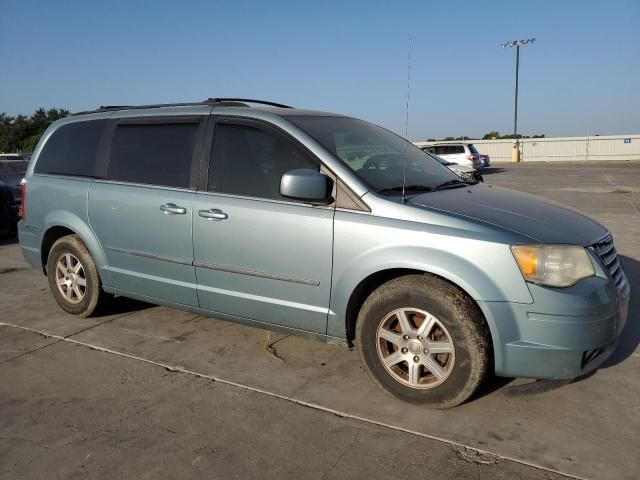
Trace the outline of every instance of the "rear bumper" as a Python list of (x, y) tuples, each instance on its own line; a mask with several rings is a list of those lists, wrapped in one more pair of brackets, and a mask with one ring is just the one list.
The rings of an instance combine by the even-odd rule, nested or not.
[(12, 206), (0, 206), (0, 235), (13, 234), (16, 232), (16, 227), (19, 217), (17, 214), (16, 209)]
[(41, 241), (41, 233), (31, 227), (26, 226), (24, 221), (20, 221), (18, 224), (18, 234), (21, 251), (26, 261), (35, 268), (43, 268), (40, 249)]
[(609, 278), (593, 277), (568, 288), (558, 289), (529, 285), (535, 303), (529, 304), (518, 304), (503, 302), (483, 302), (481, 306), (492, 328), (496, 376), (546, 379), (563, 379), (574, 378), (588, 373), (599, 367), (614, 351), (620, 334), (627, 320), (630, 289), (628, 283), (623, 291), (618, 291), (615, 285)]
[(490, 162), (490, 158), (487, 156), (483, 156), (478, 160), (472, 163), (475, 168), (483, 168), (490, 167), (491, 163)]

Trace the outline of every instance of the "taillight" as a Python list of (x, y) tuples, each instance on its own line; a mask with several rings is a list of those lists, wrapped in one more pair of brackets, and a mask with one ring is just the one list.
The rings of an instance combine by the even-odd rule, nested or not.
[(25, 212), (26, 198), (26, 188), (27, 184), (26, 179), (23, 178), (21, 182), (20, 183), (21, 203), (20, 208), (20, 215), (23, 220), (26, 218)]
[(479, 158), (475, 155), (468, 155), (467, 158), (468, 160), (473, 161), (477, 161), (478, 159)]

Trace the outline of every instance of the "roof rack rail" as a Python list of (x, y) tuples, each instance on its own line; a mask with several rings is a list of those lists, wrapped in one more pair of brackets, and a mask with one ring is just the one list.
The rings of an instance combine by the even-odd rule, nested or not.
[(243, 102), (259, 104), (271, 106), (279, 108), (293, 108), (293, 107), (278, 103), (263, 100), (239, 98), (209, 98), (201, 102), (172, 103), (141, 105), (111, 105), (101, 106), (94, 110), (83, 111), (73, 113), (72, 116), (94, 113), (131, 109), (145, 109), (169, 107), (180, 106), (192, 106), (207, 105), (228, 104), (225, 106), (249, 106), (247, 105), (243, 105)]
[(261, 104), (275, 107), (280, 108), (287, 108), (289, 109), (294, 107), (278, 103), (267, 101), (254, 99), (240, 98), (208, 98), (204, 103), (213, 104), (217, 103), (232, 102), (243, 102)]
[(73, 113), (72, 116), (79, 115), (104, 112), (121, 110), (130, 109), (134, 110), (139, 109), (158, 108), (176, 106), (193, 106), (202, 105), (202, 102), (191, 102), (187, 103), (173, 103), (159, 104), (137, 105), (111, 105), (101, 106), (95, 110), (91, 110), (78, 112)]

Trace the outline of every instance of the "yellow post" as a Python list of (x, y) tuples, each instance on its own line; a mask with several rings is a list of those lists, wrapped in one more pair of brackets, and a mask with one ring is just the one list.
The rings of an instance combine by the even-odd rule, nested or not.
[(517, 141), (513, 143), (512, 153), (511, 155), (512, 159), (512, 163), (516, 163), (520, 162), (520, 152), (518, 143)]

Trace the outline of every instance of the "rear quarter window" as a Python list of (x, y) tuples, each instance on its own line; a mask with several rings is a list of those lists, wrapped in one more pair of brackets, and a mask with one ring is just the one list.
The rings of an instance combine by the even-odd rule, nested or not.
[(55, 130), (46, 142), (38, 158), (33, 173), (56, 174), (79, 176), (96, 176), (96, 157), (99, 143), (106, 125), (107, 120), (93, 120), (66, 124)]

